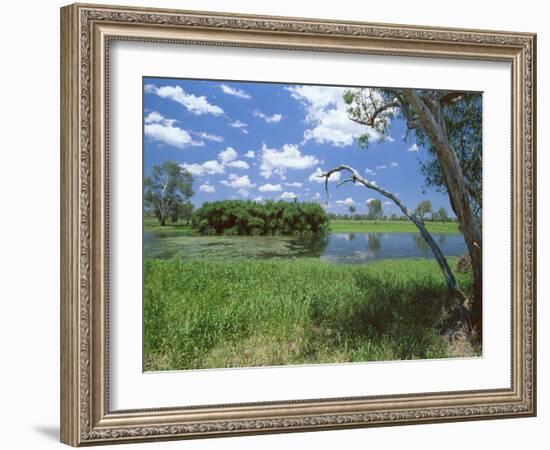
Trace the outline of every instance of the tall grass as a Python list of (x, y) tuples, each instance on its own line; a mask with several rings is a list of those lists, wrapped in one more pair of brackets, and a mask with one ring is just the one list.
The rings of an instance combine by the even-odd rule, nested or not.
[[(441, 336), (447, 308), (446, 287), (437, 264), (427, 260), (397, 260), (361, 265), (337, 265), (313, 259), (283, 260), (243, 260), (237, 261), (172, 259), (168, 260), (146, 260), (144, 269), (145, 281), (144, 294), (145, 370), (156, 370), (347, 362), (447, 357), (447, 345)], [(472, 288), (470, 275), (458, 274), (461, 285), (467, 292)]]

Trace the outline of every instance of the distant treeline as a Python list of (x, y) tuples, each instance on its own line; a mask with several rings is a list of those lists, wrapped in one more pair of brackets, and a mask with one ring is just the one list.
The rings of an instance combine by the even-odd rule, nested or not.
[(261, 203), (239, 200), (222, 200), (224, 201), (206, 202), (192, 215), (191, 226), (199, 233), (205, 235), (248, 235), (259, 236), (282, 235), (308, 237), (327, 234), (329, 228), (329, 221), (327, 213), (318, 203), (309, 203), (278, 201), (268, 201)]
[[(340, 214), (328, 213), (329, 220), (344, 220), (348, 221), (352, 220), (363, 221), (368, 221), (375, 220), (367, 214)], [(440, 222), (444, 223), (448, 222), (452, 222), (456, 223), (457, 221), (456, 217), (446, 217), (444, 218), (433, 216), (423, 218), (423, 221), (428, 222)], [(411, 220), (403, 215), (399, 216), (395, 214), (389, 215), (383, 215), (377, 220), (382, 221), (401, 221), (406, 222)]]

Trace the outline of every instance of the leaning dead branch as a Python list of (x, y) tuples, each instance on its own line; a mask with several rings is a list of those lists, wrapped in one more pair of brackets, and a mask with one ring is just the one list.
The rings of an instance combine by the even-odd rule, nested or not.
[(337, 187), (349, 182), (356, 184), (358, 183), (381, 194), (395, 203), (405, 216), (411, 220), (419, 230), (422, 236), (429, 246), (442, 271), (449, 290), (456, 298), (460, 302), (459, 309), (466, 326), (469, 328), (470, 323), (469, 318), (469, 313), (466, 307), (466, 298), (462, 291), (461, 291), (444, 255), (438, 245), (425, 226), (422, 220), (410, 211), (401, 201), (396, 195), (361, 176), (357, 170), (348, 165), (342, 164), (320, 175), (324, 180), (326, 194), (328, 199), (329, 195), (328, 182), (330, 177), (337, 172), (347, 172), (351, 175), (338, 183)]

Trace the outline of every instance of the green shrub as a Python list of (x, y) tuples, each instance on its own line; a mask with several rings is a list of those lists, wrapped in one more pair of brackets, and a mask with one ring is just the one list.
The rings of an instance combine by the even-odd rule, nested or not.
[(206, 202), (194, 213), (191, 224), (198, 233), (204, 235), (242, 235), (265, 236), (281, 235), (309, 237), (327, 234), (329, 227), (329, 221), (325, 210), (317, 203), (307, 203), (276, 201), (268, 201), (261, 203), (251, 201), (233, 200), (224, 200), (213, 202)]

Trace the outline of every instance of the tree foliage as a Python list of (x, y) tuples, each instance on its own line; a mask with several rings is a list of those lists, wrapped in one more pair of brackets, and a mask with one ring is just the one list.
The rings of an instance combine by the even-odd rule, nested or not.
[(367, 203), (368, 212), (367, 216), (369, 220), (376, 220), (374, 221), (381, 219), (383, 215), (382, 203), (380, 199), (370, 199)]
[(432, 204), (430, 200), (424, 200), (419, 203), (415, 209), (414, 214), (421, 218), (423, 220), (425, 220), (426, 216), (432, 211)]
[[(372, 130), (377, 132), (380, 140), (385, 140), (388, 136), (392, 119), (398, 117), (406, 121), (408, 128), (404, 138), (407, 139), (413, 130), (417, 145), (427, 149), (427, 159), (419, 159), (421, 173), (425, 176), (425, 187), (433, 187), (436, 191), (448, 194), (448, 188), (432, 140), (423, 127), (414, 125), (418, 120), (416, 113), (399, 89), (350, 89), (343, 95), (348, 108), (348, 113), (351, 120), (368, 126), (371, 130), (358, 137), (359, 144), (365, 147), (369, 145), (373, 135)], [(418, 92), (430, 102), (437, 103), (442, 107), (437, 109), (442, 115), (441, 120), (444, 124), (448, 142), (455, 152), (460, 164), (470, 199), (471, 206), (479, 226), (481, 226), (482, 202), (482, 93), (423, 90)]]
[(172, 161), (167, 161), (161, 166), (154, 166), (151, 175), (144, 180), (144, 201), (146, 208), (152, 210), (162, 226), (166, 221), (170, 217), (174, 222), (181, 216), (192, 210), (189, 200), (194, 194), (192, 188), (193, 178), (191, 174), (177, 163)]
[(450, 219), (447, 211), (444, 207), (440, 207), (439, 209), (432, 214), (432, 220), (435, 221), (439, 221), (443, 223), (450, 221)]
[(240, 200), (222, 200), (224, 201), (206, 202), (193, 214), (192, 225), (201, 235), (280, 235), (309, 237), (325, 235), (329, 228), (329, 221), (327, 213), (318, 203), (310, 203), (275, 201), (267, 201), (263, 203)]
[[(462, 169), (470, 197), (470, 202), (477, 221), (481, 226), (482, 200), (482, 97), (480, 93), (464, 93), (462, 97), (456, 101), (450, 102), (443, 108), (444, 120), (450, 145), (452, 146), (456, 153)], [(428, 156), (427, 160), (420, 160), (421, 173), (425, 176), (425, 186), (434, 188), (438, 191), (447, 194), (447, 188), (439, 162), (435, 154), (435, 150), (428, 136), (419, 128), (415, 132), (417, 142), (427, 149)]]

